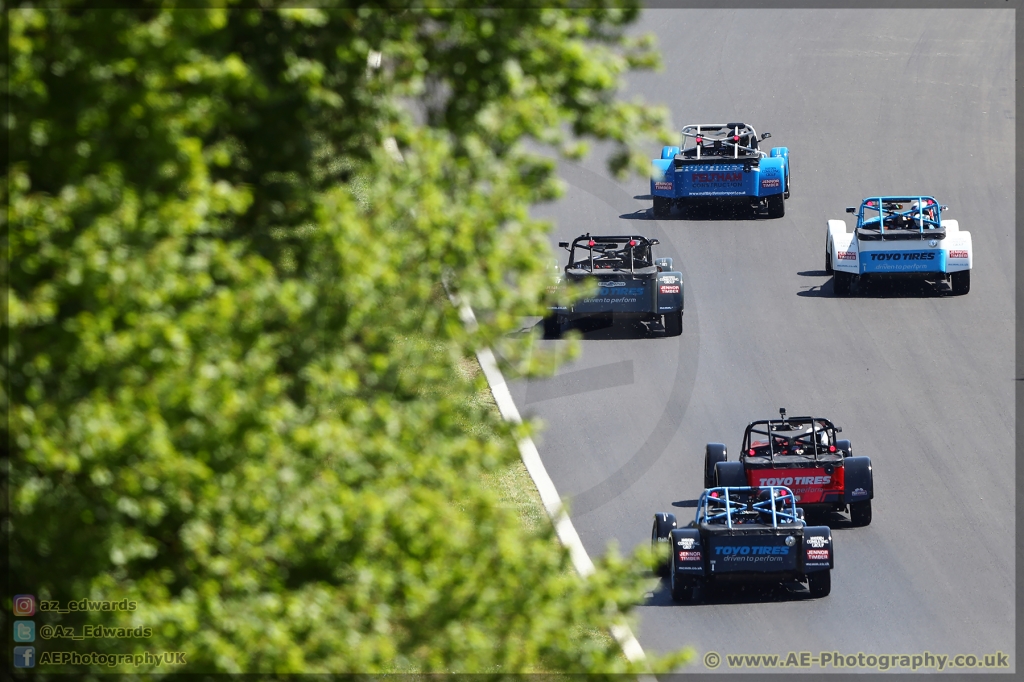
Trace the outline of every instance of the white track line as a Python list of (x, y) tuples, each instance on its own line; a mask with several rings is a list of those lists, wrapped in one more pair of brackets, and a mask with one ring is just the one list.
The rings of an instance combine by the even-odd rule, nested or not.
[[(554, 525), (559, 540), (569, 551), (575, 569), (581, 577), (586, 578), (594, 572), (594, 564), (585, 549), (576, 530), (564, 508), (560, 496), (543, 463), (532, 437), (527, 436), (516, 441), (522, 460), (538, 490), (543, 504)], [(491, 349), (483, 348), (476, 355), (502, 417), (507, 421), (516, 424), (523, 422)], [(611, 633), (621, 647), (628, 660), (632, 662), (646, 662), (646, 655), (631, 629), (622, 622), (611, 626)], [(461, 319), (468, 330), (473, 331), (477, 326), (476, 318), (470, 306), (464, 302), (460, 304), (453, 295), (451, 300), (458, 308)]]

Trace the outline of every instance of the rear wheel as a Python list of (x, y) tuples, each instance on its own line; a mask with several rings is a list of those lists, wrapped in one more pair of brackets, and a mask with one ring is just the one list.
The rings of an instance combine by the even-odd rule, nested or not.
[(744, 467), (741, 462), (726, 462), (717, 463), (714, 468), (715, 474), (715, 487), (746, 487), (748, 484)]
[(767, 199), (767, 209), (769, 218), (780, 218), (785, 216), (785, 202), (783, 194), (779, 194), (770, 196)]
[(667, 336), (679, 336), (682, 332), (682, 310), (664, 314), (664, 325)]
[(872, 519), (872, 514), (871, 499), (861, 502), (850, 503), (850, 513), (851, 521), (854, 526), (861, 527), (869, 525)]
[(962, 295), (967, 294), (970, 290), (970, 277), (971, 273), (970, 269), (965, 271), (955, 272), (951, 274), (951, 282), (952, 290), (954, 295)]
[(557, 315), (550, 315), (544, 319), (544, 336), (548, 339), (555, 339), (560, 336), (561, 326), (560, 321)]
[(844, 297), (849, 295), (851, 287), (852, 277), (849, 273), (839, 271), (835, 271), (833, 279), (833, 292), (836, 297)]
[(831, 570), (826, 570), (809, 574), (808, 577), (808, 586), (811, 597), (818, 598), (828, 596), (831, 590)]
[(670, 586), (672, 599), (677, 602), (686, 603), (693, 601), (694, 591), (694, 587), (688, 583), (677, 579), (677, 573), (673, 564), (671, 568)]
[(791, 186), (790, 175), (788, 169), (785, 178), (785, 187), (784, 198), (789, 200), (791, 193)]
[(671, 208), (672, 200), (667, 197), (654, 196), (653, 201), (653, 212), (655, 217), (665, 217), (669, 215)]
[(727, 461), (727, 452), (725, 446), (721, 444), (708, 444), (705, 449), (704, 480), (704, 489), (716, 487), (716, 466), (719, 462), (723, 462)]
[(668, 576), (671, 563), (671, 551), (670, 538), (671, 530), (677, 526), (674, 515), (659, 513), (655, 515), (652, 528), (651, 549), (655, 564), (655, 574), (664, 577)]
[(833, 274), (834, 270), (832, 264), (831, 255), (827, 247), (825, 253), (825, 272), (828, 274)]

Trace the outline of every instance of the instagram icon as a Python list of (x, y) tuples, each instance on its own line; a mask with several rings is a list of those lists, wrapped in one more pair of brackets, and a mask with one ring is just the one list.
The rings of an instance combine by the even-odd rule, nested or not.
[(33, 595), (15, 595), (13, 601), (13, 612), (15, 616), (23, 617), (34, 616), (36, 609), (36, 602)]

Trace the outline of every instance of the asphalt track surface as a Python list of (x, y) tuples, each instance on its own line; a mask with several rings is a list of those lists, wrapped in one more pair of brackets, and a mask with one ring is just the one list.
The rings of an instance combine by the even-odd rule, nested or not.
[[(709, 441), (725, 442), (734, 460), (745, 424), (787, 408), (790, 415), (814, 413), (842, 425), (857, 454), (872, 457), (875, 483), (874, 521), (868, 528), (845, 528), (840, 516), (832, 520), (836, 557), (831, 596), (813, 600), (795, 589), (748, 590), (690, 605), (674, 605), (662, 583), (639, 610), (638, 639), (649, 653), (693, 646), (699, 655), (685, 671), (706, 672), (703, 655), (800, 652), (982, 654), (1015, 651), (1014, 502), (1014, 143), (1014, 15), (1008, 10), (647, 10), (638, 29), (658, 35), (665, 71), (632, 77), (628, 90), (670, 107), (675, 124), (745, 120), (791, 151), (793, 193), (782, 220), (750, 219), (723, 213), (652, 220), (647, 180), (613, 181), (598, 156), (559, 168), (569, 190), (564, 198), (536, 212), (557, 222), (552, 242), (581, 234), (634, 232), (657, 238), (685, 277), (684, 335), (676, 338), (644, 338), (639, 329), (621, 326), (585, 332), (581, 356), (548, 380), (511, 382), (519, 410), (546, 422), (539, 450), (590, 555), (601, 555), (612, 541), (624, 552), (649, 542), (652, 513), (669, 510), (688, 521), (702, 486), (703, 447)], [(932, 193), (974, 238), (973, 290), (964, 297), (943, 296), (930, 288), (908, 283), (836, 299), (823, 268), (826, 219), (840, 218), (865, 195)], [(740, 672), (722, 663), (716, 672)]]

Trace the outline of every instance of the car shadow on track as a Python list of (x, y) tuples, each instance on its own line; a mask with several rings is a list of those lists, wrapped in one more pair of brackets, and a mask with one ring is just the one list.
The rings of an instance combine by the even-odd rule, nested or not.
[(687, 500), (682, 500), (671, 503), (673, 507), (690, 508), (696, 508), (698, 503), (698, 499), (691, 499)]
[(807, 516), (805, 520), (808, 525), (822, 525), (827, 526), (833, 530), (840, 530), (844, 531), (857, 528), (852, 522), (848, 515), (837, 512), (828, 512), (824, 513), (813, 513)]
[(597, 318), (577, 320), (563, 324), (560, 334), (554, 335), (545, 334), (543, 320), (535, 325), (545, 340), (557, 340), (570, 331), (579, 331), (581, 340), (590, 341), (654, 339), (667, 337), (665, 332), (659, 328), (653, 329), (641, 322), (635, 321), (616, 321)]
[[(855, 284), (847, 297), (879, 299), (896, 298), (937, 298), (949, 296), (951, 292), (948, 284), (915, 279), (895, 280), (888, 280), (861, 282)], [(816, 276), (829, 277), (828, 281), (820, 285), (812, 286), (797, 292), (798, 297), (820, 297), (839, 298), (834, 291), (834, 278), (824, 271), (801, 271), (797, 275), (809, 277)]]
[(688, 603), (678, 603), (671, 598), (669, 578), (662, 578), (658, 585), (648, 596), (642, 606), (662, 606), (689, 607), (712, 606), (731, 604), (747, 604), (776, 603), (811, 599), (808, 589), (799, 582), (791, 581), (780, 584), (769, 583), (759, 584), (744, 584), (726, 587), (709, 588), (705, 587), (698, 590), (694, 600)]
[(618, 218), (626, 220), (647, 220), (700, 221), (705, 222), (750, 220), (767, 219), (764, 213), (752, 208), (743, 206), (711, 206), (673, 207), (668, 216), (657, 218), (653, 215), (653, 209), (640, 209), (631, 213), (621, 214)]

